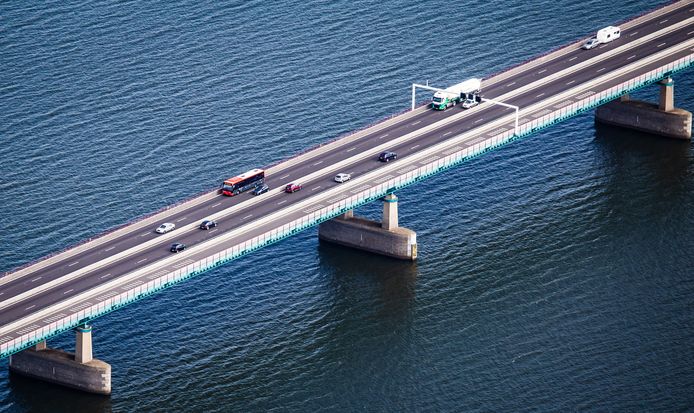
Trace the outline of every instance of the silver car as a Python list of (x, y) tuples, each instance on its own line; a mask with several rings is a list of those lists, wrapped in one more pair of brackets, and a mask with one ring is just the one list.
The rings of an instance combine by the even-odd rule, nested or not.
[(347, 181), (351, 179), (351, 174), (345, 173), (339, 173), (334, 177), (334, 181), (337, 182), (342, 183)]
[(597, 38), (591, 38), (585, 42), (582, 46), (582, 49), (587, 50), (589, 50), (598, 46), (600, 43)]
[(162, 223), (155, 231), (156, 233), (163, 234), (171, 231), (175, 228), (175, 224), (171, 223)]

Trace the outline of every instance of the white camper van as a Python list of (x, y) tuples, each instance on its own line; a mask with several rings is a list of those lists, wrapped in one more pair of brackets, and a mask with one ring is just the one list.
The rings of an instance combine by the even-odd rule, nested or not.
[(596, 37), (600, 43), (607, 43), (617, 39), (620, 37), (620, 28), (615, 26), (609, 26), (602, 29), (598, 30)]

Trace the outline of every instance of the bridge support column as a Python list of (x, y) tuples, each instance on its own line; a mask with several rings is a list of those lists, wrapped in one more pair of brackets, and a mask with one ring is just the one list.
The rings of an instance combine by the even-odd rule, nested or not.
[(47, 348), (45, 340), (34, 347), (10, 356), (10, 372), (17, 374), (92, 393), (107, 395), (111, 393), (111, 366), (107, 363), (92, 357), (91, 326), (85, 324), (76, 329), (76, 350), (75, 354), (55, 349)]
[(674, 107), (674, 80), (669, 77), (659, 82), (660, 88), (659, 105), (630, 99), (627, 94), (620, 99), (610, 102), (597, 109), (595, 118), (597, 122), (636, 130), (665, 137), (690, 140), (692, 135), (692, 113), (685, 110)]
[(382, 222), (373, 221), (360, 217), (355, 217), (352, 210), (338, 217), (319, 225), (319, 236), (320, 240), (395, 258), (407, 260), (416, 260), (417, 253), (416, 233), (410, 229), (399, 227), (398, 222), (398, 209), (397, 204), (398, 198), (393, 194), (389, 194), (384, 199)]

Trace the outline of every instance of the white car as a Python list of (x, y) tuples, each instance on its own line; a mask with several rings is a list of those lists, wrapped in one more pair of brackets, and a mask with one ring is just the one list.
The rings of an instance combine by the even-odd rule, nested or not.
[(171, 223), (162, 223), (155, 231), (155, 232), (161, 234), (166, 233), (171, 231), (175, 228), (175, 224)]
[(596, 47), (600, 45), (600, 43), (598, 39), (596, 38), (591, 38), (585, 42), (582, 46), (582, 49), (587, 50), (589, 50)]
[(339, 173), (334, 177), (334, 181), (337, 182), (342, 183), (347, 181), (351, 179), (351, 175), (346, 173)]
[(473, 99), (465, 99), (462, 104), (462, 108), (467, 109), (471, 108), (479, 104), (477, 103), (480, 103)]

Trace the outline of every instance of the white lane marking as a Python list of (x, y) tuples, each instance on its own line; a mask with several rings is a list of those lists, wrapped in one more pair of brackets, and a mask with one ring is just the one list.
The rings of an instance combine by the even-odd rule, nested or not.
[(416, 125), (422, 122), (421, 121), (420, 119), (419, 121), (417, 121), (410, 124), (412, 125)]
[(445, 136), (449, 135), (453, 133), (453, 131), (450, 131), (443, 134), (443, 136)]
[(217, 228), (213, 228), (215, 229), (212, 229), (207, 232), (212, 233), (218, 230), (217, 229)]
[(321, 186), (317, 186), (319, 187), (316, 187), (310, 190), (313, 191), (317, 190), (321, 188)]
[(290, 174), (287, 174), (283, 176), (278, 179), (283, 179), (288, 177)]
[(113, 247), (110, 247), (104, 250), (105, 251), (110, 251), (114, 249), (115, 247), (116, 246), (111, 246)]
[(253, 215), (254, 214), (250, 214), (242, 218), (242, 220), (245, 220), (252, 217)]
[(278, 202), (277, 205), (281, 205), (287, 202), (288, 201), (285, 200)]
[(30, 306), (25, 308), (25, 312), (27, 310), (33, 309), (32, 308), (36, 307), (36, 305), (32, 305)]
[(211, 208), (214, 208), (220, 205), (221, 205), (221, 201), (220, 203), (217, 203), (211, 206)]
[(569, 61), (572, 61), (577, 59), (578, 57), (579, 56), (575, 56), (571, 58), (570, 57)]
[(566, 83), (566, 85), (570, 85), (576, 82), (574, 81), (576, 80), (571, 80), (571, 81)]
[(538, 98), (543, 96), (546, 94), (544, 92), (535, 96), (538, 97)]
[(75, 290), (73, 289), (69, 289), (71, 290), (68, 290), (64, 292), (63, 291), (63, 295), (67, 294)]
[(634, 32), (630, 34), (630, 36), (634, 36), (638, 34), (638, 30), (637, 32)]
[(138, 261), (135, 263), (139, 264), (143, 262), (147, 261), (147, 258), (145, 258), (143, 259)]
[(666, 45), (666, 43), (662, 43), (658, 45), (655, 47), (659, 48)]
[(79, 263), (79, 261), (75, 261), (77, 262), (74, 262), (68, 265), (68, 267), (71, 267)]
[(665, 19), (661, 21), (660, 20), (659, 24), (667, 23), (666, 22), (670, 19)]
[(484, 118), (481, 118), (477, 120), (472, 123), (478, 123), (484, 121)]
[(505, 85), (508, 87), (512, 86), (516, 84), (515, 80), (514, 82), (512, 82)]
[(42, 276), (35, 278), (30, 281), (33, 282), (40, 280), (41, 278), (42, 280)]
[(694, 31), (691, 31), (687, 33), (688, 36), (693, 34), (694, 32)]
[(410, 148), (412, 150), (413, 150), (419, 147), (421, 145), (417, 144), (419, 145), (416, 145)]
[(144, 237), (149, 235), (149, 231), (148, 233), (144, 233), (140, 235), (140, 237)]
[(323, 160), (313, 163), (314, 166), (318, 165), (324, 162), (324, 160)]
[(598, 69), (596, 72), (598, 73), (604, 71), (606, 68), (603, 67), (603, 68)]
[(349, 149), (345, 152), (350, 152), (356, 149), (356, 147), (353, 147)]
[(4, 293), (5, 292), (0, 292), (0, 295), (3, 295)]
[(102, 279), (107, 277), (111, 275), (111, 273), (107, 273), (109, 274), (106, 274), (100, 277)]
[(187, 217), (183, 217), (177, 220), (176, 221), (176, 222), (180, 222), (186, 219), (187, 219)]
[(633, 55), (629, 57), (628, 56), (627, 60), (630, 60), (635, 58), (636, 56), (637, 55)]
[(386, 134), (379, 136), (378, 139), (382, 139), (388, 136), (390, 134)]
[(547, 69), (544, 69), (537, 72), (539, 74), (543, 73), (547, 71)]

